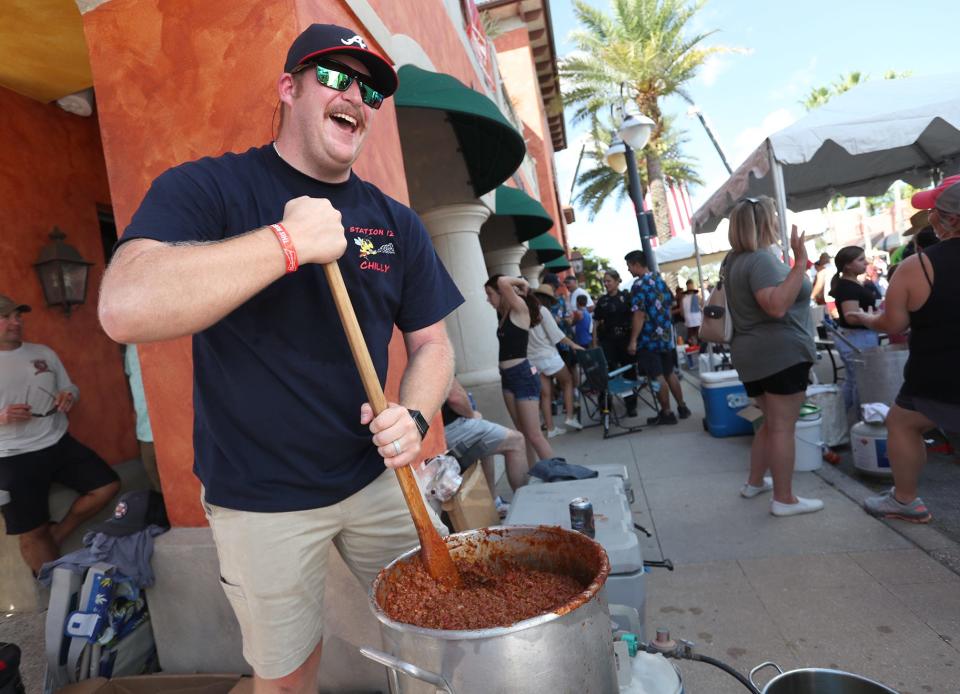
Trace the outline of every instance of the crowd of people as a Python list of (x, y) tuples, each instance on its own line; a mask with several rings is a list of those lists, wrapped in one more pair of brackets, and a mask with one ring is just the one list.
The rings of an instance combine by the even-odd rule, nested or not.
[(917, 492), (920, 472), (926, 460), (925, 434), (937, 428), (949, 435), (960, 431), (960, 378), (950, 366), (960, 320), (953, 269), (960, 267), (960, 175), (946, 178), (938, 187), (915, 194), (910, 202), (919, 211), (912, 219), (910, 241), (891, 255), (889, 267), (880, 255), (868, 259), (863, 246), (843, 246), (832, 258), (836, 270), (831, 273), (829, 253), (808, 264), (804, 237), (794, 228), (791, 237), (792, 258), (782, 258), (770, 250), (776, 247), (777, 212), (771, 198), (743, 198), (730, 214), (729, 236), (732, 248), (721, 270), (734, 329), (730, 349), (733, 363), (747, 391), (764, 414), (763, 423), (753, 439), (749, 476), (740, 493), (747, 499), (772, 490), (772, 514), (789, 515), (819, 511), (823, 506), (820, 500), (795, 497), (791, 489), (796, 424), (809, 380), (809, 372), (817, 357), (810, 306), (823, 306), (826, 324), (833, 326), (834, 344), (845, 367), (842, 388), (844, 406), (858, 418), (860, 402), (857, 384), (858, 353), (879, 347), (882, 332), (893, 342), (908, 341), (910, 350), (901, 389), (885, 421), (888, 432), (887, 450), (895, 485), (885, 493), (865, 500), (864, 508), (872, 515), (925, 523), (933, 518)]
[[(497, 316), (498, 362), (504, 402), (515, 428), (486, 422), (453, 376), (455, 359), (443, 320), (463, 302), (416, 214), (352, 172), (377, 111), (398, 87), (393, 67), (350, 28), (314, 24), (291, 44), (276, 88), (281, 111), (277, 140), (249, 150), (181, 164), (158, 176), (124, 231), (101, 287), (99, 317), (109, 337), (130, 344), (193, 336), (195, 472), (202, 483), (202, 503), (216, 543), (221, 586), (241, 626), (244, 656), (255, 672), (257, 691), (316, 691), (324, 629), (322, 600), (330, 545), (336, 545), (348, 567), (366, 586), (386, 563), (420, 541), (391, 470), (419, 461), (429, 423), (441, 410), (448, 441), (464, 457), (481, 459), (492, 487), (491, 454), (504, 454), (510, 487), (520, 487), (532, 463), (555, 457), (550, 439), (582, 426), (575, 405), (579, 351), (600, 347), (610, 368), (629, 367), (657, 384), (657, 410), (646, 423), (666, 427), (691, 416), (677, 376), (677, 326), (694, 343), (703, 320), (702, 296), (692, 282), (674, 292), (639, 249), (624, 256), (633, 280), (628, 290), (614, 269), (603, 271), (603, 293), (592, 298), (576, 277), (545, 274), (534, 289), (522, 278), (493, 274), (483, 288)], [(770, 198), (741, 199), (730, 216), (731, 253), (722, 270), (735, 332), (730, 346), (734, 365), (765, 417), (752, 445), (748, 477), (740, 492), (747, 499), (772, 491), (771, 513), (779, 517), (819, 511), (823, 502), (793, 495), (794, 428), (815, 357), (810, 303), (833, 303), (845, 343), (859, 348), (875, 344), (878, 332), (911, 332), (906, 381), (888, 420), (895, 488), (865, 504), (873, 515), (929, 521), (929, 513), (916, 493), (925, 454), (923, 432), (934, 426), (960, 431), (960, 377), (949, 359), (960, 334), (955, 268), (960, 260), (960, 177), (914, 197), (914, 206), (928, 210), (936, 244), (921, 232), (886, 284), (876, 262), (871, 270), (862, 248), (848, 247), (836, 254), (837, 281), (826, 284), (827, 257), (818, 258), (809, 277), (804, 236), (792, 230), (793, 265), (768, 251), (776, 239), (776, 211)], [(8, 533), (19, 535), (22, 555), (34, 572), (56, 555), (63, 537), (106, 505), (119, 488), (117, 476), (97, 455), (68, 435), (66, 415), (80, 395), (53, 350), (23, 341), (23, 317), (31, 307), (0, 295), (0, 488), (13, 493), (2, 509)], [(374, 414), (358, 378), (345, 336), (328, 328), (340, 321), (323, 267), (337, 264), (363, 310), (357, 312), (378, 376), (386, 378), (388, 344), (398, 326), (408, 354), (396, 401)], [(349, 237), (371, 227), (396, 230), (389, 273), (369, 267)], [(51, 524), (46, 499), (52, 481), (64, 482), (81, 494), (65, 517)], [(554, 422), (554, 393), (561, 394), (563, 427)], [(851, 377), (844, 396), (856, 402), (856, 385)], [(628, 417), (637, 415), (637, 400), (627, 399)]]

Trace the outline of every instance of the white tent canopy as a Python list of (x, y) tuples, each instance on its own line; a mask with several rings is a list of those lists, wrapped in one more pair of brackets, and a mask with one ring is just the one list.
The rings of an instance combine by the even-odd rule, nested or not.
[(727, 236), (727, 222), (722, 220), (718, 229), (713, 233), (701, 235), (695, 239), (692, 233), (681, 233), (655, 249), (658, 265), (661, 272), (676, 272), (684, 267), (696, 264), (699, 272), (702, 264), (707, 264), (721, 260), (730, 248)]
[[(660, 265), (676, 261), (692, 259), (695, 254), (693, 234), (679, 234), (655, 249), (657, 260)], [(727, 235), (727, 222), (722, 220), (716, 232), (703, 235), (697, 239), (700, 254), (704, 255), (731, 250)]]
[[(683, 268), (720, 262), (731, 248), (728, 237), (728, 219), (721, 219), (713, 232), (699, 234), (695, 237), (689, 233), (678, 235), (656, 249), (658, 264), (661, 272), (677, 272)], [(795, 224), (806, 234), (808, 254), (812, 257), (816, 252), (814, 239), (826, 232), (826, 218), (819, 209), (796, 213), (791, 211), (787, 212), (787, 224)]]
[[(930, 185), (935, 171), (947, 176), (960, 171), (960, 74), (866, 82), (833, 99), (790, 126), (768, 137), (692, 217), (695, 233), (712, 232), (742, 196), (769, 195), (777, 201), (779, 209), (799, 211), (823, 207), (834, 195), (867, 196), (883, 194), (898, 178), (921, 188)], [(785, 236), (785, 214), (781, 214), (781, 233)]]

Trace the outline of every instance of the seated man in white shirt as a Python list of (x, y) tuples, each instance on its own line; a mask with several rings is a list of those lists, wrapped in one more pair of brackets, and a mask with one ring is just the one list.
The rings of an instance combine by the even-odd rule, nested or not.
[(507, 475), (511, 489), (515, 490), (527, 483), (528, 464), (525, 451), (525, 439), (520, 432), (482, 418), (481, 413), (474, 409), (468, 394), (459, 382), (454, 378), (448, 397), (441, 409), (447, 446), (451, 454), (465, 465), (472, 460), (480, 459), (485, 477), (492, 496), (496, 499), (493, 455), (500, 454), (504, 455)]
[[(68, 431), (67, 414), (79, 398), (79, 390), (71, 381), (57, 355), (47, 346), (22, 341), (22, 314), (30, 312), (31, 308), (0, 295), (0, 488), (10, 493), (10, 501), (2, 507), (7, 534), (19, 536), (20, 551), (24, 560), (36, 575), (42, 565), (59, 557), (59, 544), (80, 525), (105, 507), (120, 488), (119, 477), (97, 454), (71, 437)], [(62, 520), (50, 522), (48, 498), (53, 481), (72, 488), (80, 494)]]

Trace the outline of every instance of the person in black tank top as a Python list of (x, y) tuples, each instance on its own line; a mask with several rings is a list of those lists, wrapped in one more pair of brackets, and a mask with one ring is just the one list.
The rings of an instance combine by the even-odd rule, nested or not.
[(925, 523), (931, 521), (931, 514), (917, 493), (920, 473), (926, 461), (925, 432), (937, 427), (950, 431), (960, 431), (960, 371), (956, 367), (956, 346), (960, 340), (960, 229), (960, 175), (946, 179), (938, 188), (915, 194), (911, 202), (918, 209), (932, 208), (929, 217), (940, 242), (900, 263), (887, 291), (883, 313), (854, 312), (854, 316), (868, 327), (894, 334), (910, 328), (910, 355), (904, 371), (904, 383), (887, 418), (889, 456), (895, 483), (891, 491), (864, 501), (865, 510), (875, 516)]
[(830, 293), (836, 304), (841, 335), (846, 339), (836, 341), (836, 348), (840, 355), (845, 368), (842, 389), (845, 407), (859, 413), (859, 395), (855, 379), (856, 369), (857, 350), (866, 350), (879, 346), (879, 337), (876, 331), (870, 329), (859, 320), (854, 313), (859, 310), (868, 312), (876, 306), (876, 295), (859, 282), (859, 277), (866, 272), (867, 262), (863, 248), (856, 246), (847, 246), (836, 253), (835, 262), (838, 273), (831, 282)]
[(487, 299), (498, 315), (499, 364), (504, 402), (516, 428), (524, 435), (527, 443), (528, 462), (531, 466), (538, 460), (555, 457), (552, 449), (540, 427), (539, 405), (541, 384), (538, 373), (527, 359), (527, 349), (530, 327), (540, 322), (539, 303), (531, 294), (525, 279), (493, 274), (484, 286)]

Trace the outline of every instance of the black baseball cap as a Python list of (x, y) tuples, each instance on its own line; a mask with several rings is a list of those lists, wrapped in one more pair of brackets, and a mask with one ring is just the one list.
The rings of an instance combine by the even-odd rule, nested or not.
[(385, 96), (390, 96), (396, 91), (398, 84), (398, 77), (390, 63), (384, 58), (368, 48), (365, 40), (354, 30), (331, 24), (312, 24), (299, 35), (290, 46), (283, 71), (289, 73), (304, 63), (315, 61), (325, 55), (346, 54), (363, 63), (370, 73), (370, 85)]
[(559, 288), (560, 282), (558, 277), (555, 273), (547, 272), (542, 275), (541, 284), (546, 284), (551, 286), (555, 289)]
[(106, 521), (93, 527), (94, 532), (100, 532), (113, 536), (126, 536), (142, 530), (151, 525), (156, 525), (169, 528), (169, 524), (162, 495), (152, 490), (140, 490), (125, 493), (120, 498), (114, 510), (113, 516)]

